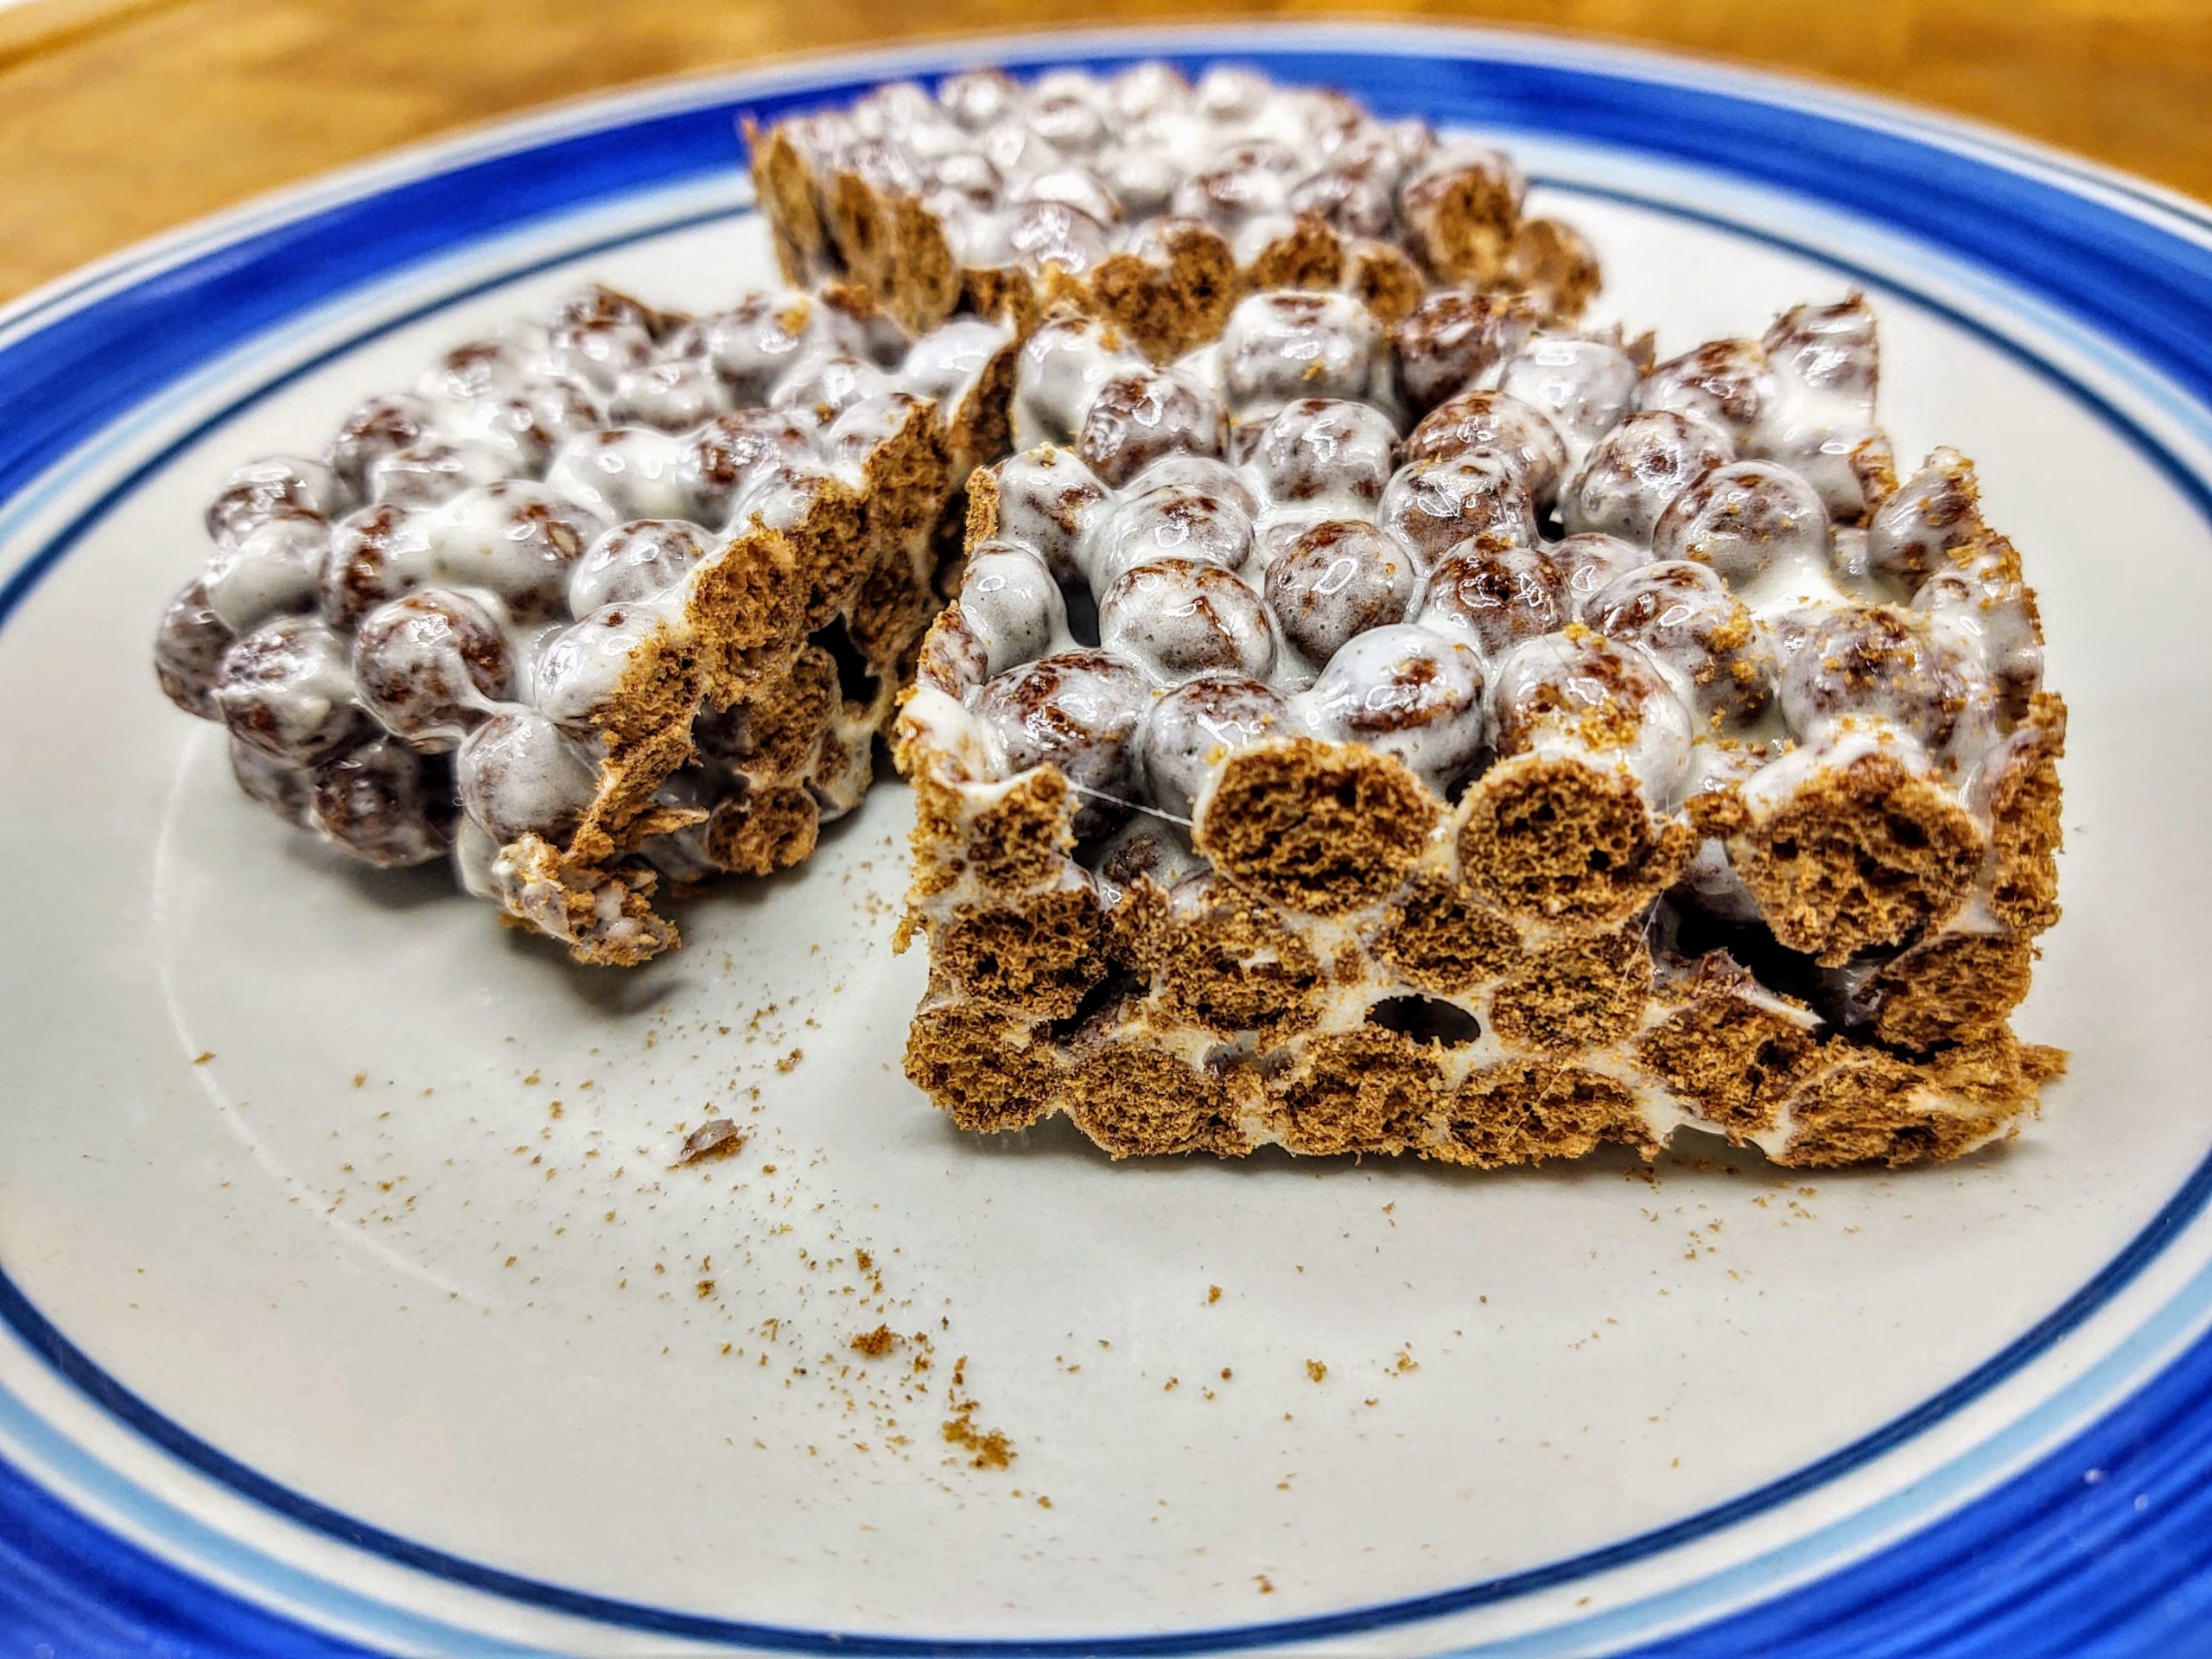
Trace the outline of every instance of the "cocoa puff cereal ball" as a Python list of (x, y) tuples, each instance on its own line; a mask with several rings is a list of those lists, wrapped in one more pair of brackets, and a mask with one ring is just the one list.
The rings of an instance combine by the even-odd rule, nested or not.
[(1191, 378), (1170, 370), (1142, 369), (1115, 376), (1101, 384), (1090, 403), (1076, 440), (1076, 449), (1102, 481), (1117, 487), (1165, 455), (1175, 453), (1220, 456), (1227, 441), (1227, 415), (1211, 391)]
[(350, 747), (370, 733), (369, 719), (356, 700), (345, 639), (315, 618), (287, 616), (237, 639), (222, 656), (212, 694), (216, 710), (232, 735), (280, 764), (308, 766)]
[(1670, 673), (1643, 654), (1580, 630), (1538, 637), (1515, 648), (1497, 666), (1491, 679), (1489, 705), (1497, 753), (1501, 759), (1529, 752), (1556, 752), (1586, 758), (1603, 768), (1624, 766), (1643, 791), (1648, 806), (1660, 810), (1672, 805), (1690, 772), (1694, 730), (1690, 711)]
[(533, 834), (558, 847), (569, 844), (595, 793), (595, 772), (549, 717), (535, 709), (509, 705), (478, 724), (458, 750), (455, 764), (460, 804), (469, 817), (500, 846)]
[(1506, 461), (1496, 456), (1480, 454), (1412, 462), (1400, 468), (1384, 491), (1376, 519), (1430, 563), (1465, 540), (1484, 535), (1533, 546), (1538, 535), (1532, 501)]
[(1781, 708), (1792, 729), (1808, 743), (1832, 737), (1848, 722), (1885, 724), (1915, 738), (1933, 755), (1965, 736), (1971, 741), (1990, 717), (1987, 691), (1955, 633), (1932, 626), (1927, 614), (1894, 606), (1866, 605), (1836, 610), (1814, 624), (1780, 664), (1778, 690)]
[(1478, 390), (1460, 393), (1435, 408), (1418, 424), (1407, 441), (1403, 455), (1408, 461), (1450, 459), (1471, 454), (1487, 454), (1503, 461), (1540, 512), (1550, 510), (1568, 462), (1566, 446), (1552, 420), (1529, 404), (1502, 391)]
[(997, 538), (1025, 544), (1042, 556), (1057, 581), (1065, 584), (1081, 579), (1084, 569), (1078, 553), (1085, 537), (1109, 504), (1107, 492), (1084, 462), (1071, 450), (1048, 445), (1014, 455), (988, 469), (996, 491)]
[(1405, 620), (1419, 581), (1413, 552), (1389, 532), (1362, 520), (1323, 520), (1298, 531), (1266, 567), (1265, 595), (1284, 638), (1309, 664), (1325, 664), (1355, 635)]
[(1630, 415), (1596, 444), (1561, 497), (1559, 513), (1569, 532), (1598, 531), (1648, 545), (1662, 513), (1678, 495), (1707, 473), (1734, 459), (1732, 447), (1723, 434), (1700, 420), (1667, 410)]
[(424, 398), (401, 394), (368, 398), (349, 414), (325, 451), (325, 460), (353, 499), (366, 496), (370, 467), (385, 456), (410, 448), (423, 438), (437, 416), (431, 404)]
[(294, 828), (307, 827), (312, 785), (310, 772), (275, 760), (255, 747), (232, 736), (227, 742), (230, 766), (235, 781), (245, 794)]
[(1497, 388), (1541, 412), (1551, 420), (1568, 448), (1568, 467), (1577, 466), (1592, 444), (1618, 424), (1630, 406), (1641, 377), (1637, 365), (1623, 349), (1605, 340), (1560, 335), (1537, 336), (1503, 363)]
[(270, 518), (291, 514), (329, 520), (353, 505), (353, 493), (329, 466), (307, 457), (279, 455), (249, 463), (230, 473), (203, 516), (210, 538), (219, 543), (242, 534)]
[(813, 429), (785, 410), (735, 410), (711, 419), (687, 435), (677, 454), (675, 487), (700, 524), (721, 530), (741, 515), (746, 497), (773, 471), (805, 464), (814, 453)]
[(600, 526), (633, 518), (687, 517), (695, 511), (686, 477), (687, 443), (649, 428), (623, 427), (589, 432), (563, 445), (548, 465), (544, 485), (559, 498), (594, 516)]
[(378, 458), (368, 469), (368, 494), (374, 502), (412, 508), (433, 506), (474, 489), (496, 483), (511, 476), (516, 469), (513, 457), (501, 448), (489, 443), (428, 439)]
[(1219, 765), (1237, 750), (1264, 739), (1290, 734), (1290, 711), (1282, 696), (1270, 686), (1249, 676), (1217, 671), (1191, 679), (1154, 702), (1145, 717), (1141, 752), (1142, 779), (1152, 802), (1164, 811), (1186, 820), (1193, 816), (1195, 801)]
[(1240, 419), (1267, 418), (1287, 404), (1301, 398), (1373, 399), (1384, 389), (1377, 384), (1377, 366), (1383, 344), (1382, 327), (1368, 307), (1352, 296), (1305, 292), (1274, 292), (1249, 296), (1231, 312), (1219, 346), (1222, 378), (1230, 410)]
[(1815, 490), (1800, 475), (1768, 461), (1747, 461), (1717, 467), (1685, 487), (1662, 512), (1652, 533), (1652, 551), (1662, 560), (1689, 560), (1711, 567), (1731, 588), (1746, 588), (1777, 564), (1796, 569), (1826, 569), (1829, 562), (1830, 536), (1827, 511)]
[(2035, 597), (2021, 578), (2018, 557), (2000, 538), (1994, 544), (1929, 576), (1914, 595), (1910, 608), (1950, 629), (1992, 681), (2004, 718), (2016, 723), (2027, 716), (2029, 702), (2042, 684), (2044, 650)]
[(1620, 576), (1599, 593), (1584, 612), (1588, 624), (1611, 641), (1637, 647), (1675, 672), (1689, 690), (1700, 716), (1748, 721), (1759, 714), (1771, 695), (1772, 664), (1760, 645), (1750, 615), (1713, 568), (1701, 563), (1671, 561), (1650, 564)]
[(314, 610), (322, 565), (329, 545), (330, 526), (323, 519), (282, 514), (263, 521), (218, 545), (208, 562), (203, 579), (206, 605), (233, 634), (248, 631), (271, 617)]
[(1020, 543), (1000, 540), (980, 543), (970, 550), (958, 594), (959, 612), (985, 653), (985, 677), (1003, 672), (1015, 664), (1040, 657), (1068, 632), (1065, 598), (1041, 556)]
[(1331, 659), (1303, 701), (1308, 725), (1322, 738), (1359, 742), (1398, 759), (1440, 792), (1471, 772), (1484, 745), (1484, 673), (1479, 656), (1471, 645), (1411, 623), (1372, 629), (1354, 637)]
[(386, 602), (364, 618), (353, 636), (351, 665), (362, 702), (386, 729), (421, 748), (449, 748), (515, 690), (515, 664), (499, 620), (478, 601), (459, 593), (425, 588)]
[(1444, 635), (1463, 638), (1488, 659), (1499, 656), (1521, 641), (1561, 627), (1566, 620), (1565, 585), (1559, 570), (1546, 554), (1524, 545), (1479, 537), (1459, 546), (1430, 571), (1413, 620)]
[(1398, 385), (1416, 414), (1422, 414), (1471, 385), (1484, 374), (1522, 350), (1541, 324), (1541, 313), (1530, 301), (1518, 296), (1489, 296), (1450, 289), (1427, 296), (1392, 330)]
[(721, 382), (710, 365), (701, 360), (677, 359), (645, 364), (623, 372), (613, 385), (607, 404), (609, 417), (620, 423), (650, 427), (671, 433), (687, 431), (726, 409), (728, 397)]
[(1260, 511), (1260, 501), (1236, 470), (1224, 460), (1206, 455), (1176, 454), (1166, 456), (1147, 467), (1123, 487), (1124, 499), (1134, 499), (1159, 489), (1187, 486), (1209, 494), (1252, 517)]
[(1273, 505), (1311, 506), (1369, 516), (1376, 509), (1395, 470), (1398, 459), (1398, 435), (1388, 416), (1370, 404), (1357, 402), (1304, 397), (1283, 405), (1260, 431), (1244, 467)]
[(1200, 673), (1221, 669), (1264, 679), (1274, 669), (1277, 647), (1269, 614), (1255, 593), (1232, 572), (1215, 563), (1173, 557), (1136, 564), (1115, 578), (1098, 597), (1101, 645), (1133, 660), (1163, 683), (1173, 685)]
[(538, 709), (569, 735), (588, 742), (605, 727), (637, 664), (646, 660), (645, 647), (669, 626), (666, 611), (649, 601), (603, 606), (545, 639), (538, 650), (531, 686)]
[(204, 581), (196, 578), (176, 594), (163, 609), (155, 641), (155, 664), (158, 683), (170, 700), (187, 713), (211, 719), (220, 717), (213, 695), (222, 658), (235, 637), (209, 605)]
[(1569, 620), (1586, 620), (1589, 605), (1598, 594), (1615, 579), (1652, 562), (1649, 550), (1602, 533), (1586, 532), (1567, 537), (1547, 549), (1552, 562), (1560, 573), (1563, 587), (1562, 602)]
[(1912, 594), (1933, 574), (1947, 568), (1952, 550), (1972, 541), (1982, 528), (1978, 490), (1971, 466), (1957, 450), (1941, 448), (1931, 454), (1922, 470), (1908, 480), (1874, 512), (1867, 525), (1868, 568)]
[(1755, 341), (1724, 339), (1703, 344), (1687, 353), (1655, 365), (1637, 389), (1635, 404), (1639, 410), (1666, 410), (1700, 418), (1727, 435), (1740, 451), (1774, 397), (1772, 372), (1764, 350)]
[(351, 854), (382, 868), (413, 866), (445, 856), (450, 844), (454, 812), (450, 778), (444, 765), (391, 736), (378, 738), (315, 767), (309, 781), (309, 817), (315, 828)]
[(448, 511), (421, 521), (429, 545), (429, 574), (443, 585), (484, 589), (496, 596), (517, 622), (553, 620), (566, 613), (571, 570), (607, 527), (607, 521), (544, 485), (518, 480), (492, 486), (453, 504)]
[(332, 531), (317, 581), (318, 608), (322, 618), (334, 626), (350, 627), (372, 608), (431, 579), (432, 563), (426, 520), (399, 507), (386, 505), (364, 509), (338, 524)]
[(1232, 572), (1243, 569), (1254, 552), (1253, 524), (1243, 509), (1200, 486), (1177, 484), (1125, 499), (1111, 510), (1086, 540), (1083, 550), (1085, 571), (1092, 590), (1100, 595), (1127, 570), (1154, 559), (1169, 558), (1204, 562)]
[(1049, 763), (1058, 767), (1083, 798), (1074, 822), (1078, 836), (1095, 837), (1120, 821), (1134, 792), (1134, 742), (1139, 719), (1151, 701), (1144, 676), (1132, 662), (1103, 650), (1078, 650), (1059, 653), (1017, 667), (990, 680), (977, 696), (976, 711), (1012, 774)]
[(607, 604), (649, 599), (673, 589), (708, 556), (708, 546), (698, 525), (683, 520), (639, 519), (614, 526), (594, 539), (569, 572), (567, 600), (570, 614), (582, 617)]

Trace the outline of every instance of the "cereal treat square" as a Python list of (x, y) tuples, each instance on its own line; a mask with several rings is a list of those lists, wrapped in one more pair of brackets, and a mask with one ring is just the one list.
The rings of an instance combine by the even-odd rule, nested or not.
[(463, 887), (592, 963), (634, 964), (677, 940), (652, 903), (658, 880), (772, 871), (808, 856), (821, 822), (854, 807), (870, 781), (873, 743), (935, 609), (940, 556), (957, 548), (958, 489), (976, 461), (1003, 453), (1014, 339), (1005, 325), (967, 317), (916, 340), (854, 295), (766, 291), (723, 315), (685, 318), (591, 287), (545, 320), (451, 352), (407, 394), (370, 399), (348, 417), (319, 457), (278, 456), (239, 468), (207, 511), (213, 556), (165, 612), (156, 644), (159, 681), (181, 708), (226, 726), (238, 784), (277, 815), (372, 864), (395, 868), (450, 858)]
[(1217, 346), (1154, 369), (1094, 318), (1056, 317), (1026, 343), (1014, 392), (1019, 454), (971, 480), (968, 561), (957, 601), (934, 624), (899, 721), (897, 754), (919, 802), (907, 937), (927, 931), (930, 988), (910, 1031), (907, 1073), (964, 1128), (1003, 1130), (1061, 1111), (1110, 1154), (1407, 1152), (1487, 1167), (1627, 1145), (1651, 1156), (1681, 1128), (1713, 1132), (1796, 1166), (1951, 1158), (2007, 1133), (2063, 1060), (2009, 1028), (2055, 903), (2063, 703), (2041, 687), (2042, 632), (2016, 551), (1983, 521), (1969, 464), (1942, 449), (1900, 485), (1875, 413), (1875, 319), (1860, 297), (1790, 310), (1757, 340), (1719, 340), (1655, 366), (1646, 341), (1548, 330), (1529, 302), (1446, 291), (1389, 330), (1343, 296), (1267, 292), (1240, 302)]
[(1440, 136), (1420, 121), (1380, 122), (1341, 93), (1276, 85), (1250, 70), (1217, 67), (1193, 85), (1156, 61), (1104, 77), (1059, 69), (1026, 84), (993, 69), (952, 75), (932, 93), (911, 81), (882, 86), (849, 108), (791, 118), (764, 131), (748, 128), (757, 190), (790, 280), (853, 282), (918, 331), (963, 309), (1033, 322), (1047, 302), (1065, 301), (1115, 321), (1140, 351), (1163, 362), (1216, 338), (1236, 300), (1255, 289), (1335, 289), (1359, 296), (1389, 321), (1405, 315), (1431, 283), (1532, 293), (1553, 318), (1573, 317), (1597, 287), (1597, 265), (1581, 237), (1557, 221), (1523, 217), (1523, 179), (1509, 157), (1478, 142)]

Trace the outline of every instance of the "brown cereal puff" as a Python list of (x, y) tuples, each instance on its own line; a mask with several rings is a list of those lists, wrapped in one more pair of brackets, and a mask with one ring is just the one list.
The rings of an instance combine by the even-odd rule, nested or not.
[(704, 755), (731, 763), (754, 775), (789, 777), (805, 772), (836, 701), (837, 671), (827, 651), (810, 645), (794, 659), (788, 678), (717, 715), (704, 715), (695, 726), (695, 740)]
[(1155, 362), (1170, 362), (1218, 336), (1240, 292), (1235, 253), (1219, 232), (1195, 219), (1163, 220), (1150, 229), (1147, 251), (1115, 253), (1102, 260), (1088, 281), (1094, 308), (1119, 326), (1141, 351)]
[(1377, 901), (1396, 887), (1423, 851), (1437, 823), (1437, 800), (1401, 761), (1372, 750), (1299, 737), (1255, 745), (1228, 760), (1203, 810), (1195, 837), (1196, 848), (1227, 875), (1287, 908), (1333, 915)]
[(2035, 950), (2028, 938), (2012, 934), (1946, 932), (1912, 945), (1870, 976), (1866, 989), (1877, 1009), (1872, 1026), (1876, 1038), (1885, 1045), (1917, 1052), (1991, 1035), (1999, 1030), (2028, 992)]
[(1980, 832), (1949, 792), (1913, 775), (1887, 753), (1870, 753), (1815, 776), (1777, 810), (1758, 816), (1726, 844), (1731, 864), (1755, 896), (1761, 915), (1783, 946), (1815, 957), (1823, 966), (1840, 966), (1858, 951), (1904, 942), (1947, 920), (1963, 904), (1985, 849)]
[(2007, 762), (1995, 771), (1988, 796), (1997, 869), (1990, 897), (1991, 907), (2003, 922), (2025, 933), (2044, 931), (2058, 920), (2056, 854), (2063, 843), (2061, 785), (2056, 765), (2064, 752), (2068, 711), (2056, 694), (2037, 693), (2031, 702), (2027, 719)]
[(1524, 219), (1516, 228), (1503, 260), (1502, 276), (1508, 290), (1524, 291), (1541, 303), (1552, 321), (1563, 321), (1575, 318), (1600, 289), (1600, 270), (1594, 251), (1580, 233), (1561, 221), (1548, 219)]
[(1879, 1161), (1893, 1167), (1920, 1161), (1953, 1159), (1990, 1138), (2032, 1096), (2015, 1095), (2010, 1102), (1984, 1104), (1944, 1096), (1928, 1087), (1919, 1069), (1888, 1054), (1836, 1042), (1827, 1046), (1820, 1065), (1786, 1104), (1784, 1119), (1789, 1137), (1772, 1161), (1788, 1166), (1831, 1166)]
[(1313, 1038), (1301, 1046), (1294, 1061), (1272, 1085), (1267, 1112), (1271, 1126), (1289, 1151), (1311, 1155), (1400, 1151), (1428, 1140), (1428, 1121), (1441, 1103), (1445, 1080), (1432, 1048), (1398, 1033), (1377, 1027)]
[(1374, 954), (1408, 984), (1426, 992), (1456, 994), (1507, 972), (1522, 955), (1519, 937), (1510, 923), (1473, 893), (1440, 879), (1416, 880), (1390, 910), (1382, 925), (1367, 943)]
[(1522, 1048), (1561, 1052), (1613, 1044), (1632, 1033), (1649, 995), (1652, 972), (1649, 954), (1640, 929), (1631, 928), (1538, 951), (1503, 982), (1492, 996), (1491, 1024), (1503, 1039)]
[(1079, 1130), (1116, 1159), (1194, 1152), (1235, 1155), (1249, 1150), (1249, 1144), (1234, 1120), (1229, 1094), (1221, 1078), (1154, 1048), (1113, 1042), (1086, 1056), (1068, 1076), (1063, 1089), (1063, 1103)]
[(1425, 283), (1416, 264), (1402, 250), (1387, 242), (1362, 238), (1347, 245), (1344, 289), (1358, 299), (1388, 327), (1404, 319), (1419, 305), (1425, 290)]
[(1343, 287), (1344, 247), (1338, 235), (1319, 216), (1302, 214), (1291, 231), (1272, 241), (1255, 256), (1248, 273), (1250, 289), (1263, 292), (1278, 289), (1334, 290)]
[(1654, 822), (1634, 779), (1624, 772), (1604, 772), (1575, 760), (1524, 753), (1502, 762), (1470, 787), (1460, 810), (1458, 850), (1467, 880), (1513, 916), (1579, 926), (1617, 925), (1636, 912), (1679, 877), (1696, 848), (1697, 834), (1686, 822)]
[(1632, 1097), (1618, 1083), (1582, 1068), (1509, 1061), (1471, 1075), (1446, 1102), (1446, 1135), (1429, 1150), (1437, 1158), (1484, 1168), (1583, 1156), (1606, 1142), (1632, 1146), (1649, 1159), (1659, 1150)]
[[(1818, 1046), (1808, 1024), (1801, 1024), (1737, 992), (1725, 978), (1711, 975), (1684, 1005), (1643, 1034), (1636, 1047), (1637, 1059), (1688, 1105), (1699, 1118), (1722, 1130), (1733, 1143), (1772, 1127), (1784, 1101), (1815, 1065)], [(1749, 976), (1738, 969), (1732, 977), (1745, 989), (1751, 988)]]
[(1046, 1046), (1032, 1042), (1020, 1022), (1003, 1020), (979, 1008), (956, 1001), (921, 1009), (910, 1026), (904, 1061), (905, 1073), (964, 1130), (991, 1132), (1027, 1128), (1039, 1120), (1052, 1104), (1058, 1064)]
[(745, 689), (804, 636), (807, 585), (800, 548), (779, 531), (757, 528), (741, 536), (719, 554), (711, 555), (693, 576), (694, 592), (687, 610), (699, 634), (708, 686), (725, 702)]
[(752, 158), (752, 172), (763, 216), (773, 237), (779, 266), (788, 283), (801, 284), (831, 257), (829, 234), (817, 207), (808, 166), (780, 125), (763, 131), (749, 116), (743, 121), (744, 134)]
[(716, 804), (709, 820), (706, 833), (706, 855), (721, 868), (740, 874), (764, 875), (803, 861), (813, 852), (819, 833), (819, 811), (812, 795), (802, 785), (775, 785), (744, 791)]
[(1135, 968), (1154, 983), (1166, 1013), (1224, 1037), (1252, 1032), (1268, 1044), (1313, 1022), (1323, 981), (1322, 966), (1309, 946), (1265, 908), (1226, 882), (1205, 879), (1170, 896), (1150, 880), (1141, 880), (1116, 911), (1124, 949)]
[(1088, 887), (1072, 887), (1033, 894), (1009, 906), (963, 906), (933, 931), (932, 962), (969, 995), (1020, 1011), (1032, 1019), (1056, 1020), (1075, 1014), (1086, 992), (1104, 976), (1103, 920), (1096, 895)]

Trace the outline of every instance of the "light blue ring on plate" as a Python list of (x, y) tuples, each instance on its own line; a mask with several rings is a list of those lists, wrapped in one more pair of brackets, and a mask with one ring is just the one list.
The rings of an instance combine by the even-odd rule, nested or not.
[[(1439, 48), (1440, 36), (1422, 31), (1427, 57), (1354, 48), (1339, 39), (1235, 56), (1287, 77), (1339, 84), (1388, 112), (1607, 143), (1791, 189), (1980, 262), (2158, 368), (2202, 405), (2212, 389), (2212, 255), (2153, 222), (2190, 217), (2144, 195), (2131, 213), (1936, 144), (1835, 118), (1619, 72)], [(0, 498), (18, 492), (48, 458), (90, 437), (154, 392), (285, 317), (443, 251), (595, 202), (739, 165), (729, 120), (740, 106), (767, 118), (804, 103), (841, 101), (856, 86), (836, 77), (765, 97), (686, 105), (549, 137), (272, 224), (70, 308), (67, 293), (38, 303), (50, 321), (0, 349)], [(2086, 1650), (2071, 1619), (2105, 1642), (2173, 1637), (2177, 1613), (2206, 1607), (2212, 1538), (2197, 1522), (2208, 1497), (2144, 1511), (2133, 1500), (2147, 1481), (2202, 1495), (2212, 1467), (2212, 1343), (2201, 1343), (2077, 1441), (1899, 1546), (1664, 1648), (1675, 1655), (1768, 1652), (2023, 1654)], [(798, 1651), (1185, 1653), (1351, 1635), (1484, 1605), (1681, 1543), (1834, 1478), (1974, 1398), (2072, 1328), (2149, 1262), (2212, 1192), (2210, 1160), (2126, 1251), (2031, 1333), (1893, 1425), (1796, 1475), (1645, 1537), (1509, 1578), (1382, 1606), (1261, 1626), (1089, 1641), (933, 1641), (779, 1630), (639, 1607), (514, 1578), (379, 1534), (238, 1467), (108, 1378), (0, 1278), (0, 1314), (84, 1391), (172, 1453), (293, 1519), (410, 1566), (543, 1608), (670, 1634)], [(350, 1649), (159, 1564), (11, 1475), (0, 1482), (0, 1516), (54, 1594), (74, 1584), (99, 1610), (119, 1583), (140, 1587), (139, 1624), (226, 1654), (351, 1652)], [(2132, 1568), (2087, 1602), (2082, 1570), (2056, 1612), (2036, 1599), (2037, 1552), (2063, 1560), (2065, 1539), (2125, 1496)], [(136, 480), (127, 481), (0, 587), (0, 621), (68, 544)], [(2204, 481), (2085, 387), (2069, 385), (2205, 507)], [(2005, 1607), (2040, 1608), (2026, 1623), (1958, 1624), (1982, 1585)], [(101, 1624), (88, 1612), (61, 1650), (101, 1654)], [(1132, 47), (1058, 60), (1108, 66), (1154, 53)], [(2094, 1465), (2109, 1478), (2082, 1488), (2079, 1471)]]

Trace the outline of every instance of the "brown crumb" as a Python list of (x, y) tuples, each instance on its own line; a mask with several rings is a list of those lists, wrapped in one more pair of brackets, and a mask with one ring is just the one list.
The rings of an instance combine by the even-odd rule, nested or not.
[(203, 1065), (213, 1060), (216, 1057), (213, 1051), (204, 1051), (195, 1056), (192, 1063), (195, 1066)]
[(1307, 1376), (1312, 1382), (1318, 1383), (1325, 1380), (1328, 1373), (1328, 1367), (1324, 1362), (1309, 1358), (1304, 1363)]
[(868, 1332), (855, 1335), (849, 1338), (849, 1346), (869, 1358), (880, 1357), (887, 1353), (900, 1338), (884, 1323)]
[(353, 1076), (352, 1082), (353, 1087), (358, 1090), (365, 1087), (367, 1077), (365, 1071), (358, 1071)]
[(719, 1117), (708, 1120), (687, 1137), (676, 1160), (679, 1165), (732, 1155), (742, 1148), (747, 1137), (730, 1119)]
[(776, 1069), (780, 1073), (789, 1073), (804, 1059), (804, 1048), (794, 1047), (788, 1054), (776, 1062)]
[(696, 1282), (696, 1292), (698, 1299), (704, 1300), (712, 1298), (715, 1289), (715, 1281), (711, 1278), (702, 1278)]
[(1221, 1287), (1216, 1284), (1208, 1287), (1207, 1302), (1209, 1306), (1218, 1302), (1223, 1294)]

